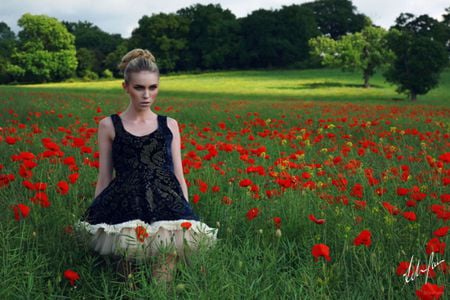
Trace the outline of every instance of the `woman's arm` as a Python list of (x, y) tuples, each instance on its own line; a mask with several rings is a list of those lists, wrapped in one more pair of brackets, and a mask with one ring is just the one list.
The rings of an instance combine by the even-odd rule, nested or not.
[(110, 117), (108, 117), (103, 119), (99, 122), (98, 133), (99, 162), (99, 169), (98, 178), (96, 186), (94, 199), (108, 186), (108, 184), (111, 182), (113, 173), (112, 156), (112, 145), (111, 130), (113, 127), (112, 121)]
[(174, 172), (179, 182), (186, 200), (189, 202), (187, 185), (185, 181), (183, 172), (181, 154), (181, 145), (179, 128), (178, 124), (176, 120), (171, 118), (167, 118), (168, 122), (168, 125), (171, 129), (173, 136), (171, 147), (172, 155), (172, 159), (174, 167)]

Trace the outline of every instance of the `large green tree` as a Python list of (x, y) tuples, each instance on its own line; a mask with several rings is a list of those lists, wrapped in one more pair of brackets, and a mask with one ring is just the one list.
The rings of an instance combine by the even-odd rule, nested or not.
[(183, 56), (182, 65), (182, 69), (193, 69), (197, 68), (204, 69), (221, 69), (232, 68), (236, 63), (239, 53), (239, 24), (234, 14), (229, 9), (223, 10), (219, 4), (214, 5), (212, 4), (205, 5), (197, 4), (192, 6), (178, 10), (177, 14), (187, 19), (189, 23), (188, 42), (188, 47)]
[(106, 61), (106, 57), (117, 48), (117, 46), (125, 40), (118, 34), (110, 34), (102, 30), (91, 22), (85, 21), (72, 22), (62, 21), (62, 23), (66, 26), (67, 30), (75, 36), (75, 45), (77, 52), (77, 57), (79, 64), (77, 70), (77, 74), (80, 76), (88, 71), (90, 71), (101, 74), (104, 69), (108, 67)]
[(337, 40), (324, 36), (317, 37), (310, 40), (311, 52), (313, 56), (320, 57), (323, 66), (339, 67), (346, 71), (361, 71), (364, 82), (364, 87), (367, 88), (370, 86), (369, 82), (370, 78), (374, 75), (377, 69), (385, 65), (393, 54), (386, 48), (386, 41), (385, 37), (387, 32), (383, 28), (372, 26), (367, 26), (360, 32), (346, 35)]
[(175, 70), (183, 58), (187, 48), (189, 25), (189, 19), (172, 13), (170, 14), (161, 13), (150, 16), (143, 16), (139, 21), (139, 26), (133, 30), (132, 35), (129, 41), (129, 47), (134, 48), (145, 48), (150, 50), (155, 56), (157, 60), (158, 66), (161, 72), (166, 72)]
[(16, 46), (16, 38), (15, 34), (6, 23), (0, 21), (0, 83), (6, 83), (12, 80), (10, 75), (7, 70), (7, 67), (10, 63), (11, 55), (13, 51)]
[(320, 34), (312, 11), (307, 8), (296, 5), (284, 6), (279, 10), (269, 10), (261, 9), (254, 11), (246, 17), (240, 19), (241, 34), (240, 59), (241, 66), (255, 68), (288, 67), (295, 64), (305, 63), (309, 57), (309, 51), (308, 40), (311, 38)]
[(388, 37), (388, 45), (396, 55), (385, 74), (387, 80), (397, 85), (397, 91), (408, 95), (412, 101), (416, 100), (418, 95), (426, 94), (430, 90), (438, 85), (440, 75), (447, 65), (449, 60), (445, 45), (441, 39), (440, 35), (441, 31), (437, 27), (437, 21), (425, 15), (420, 16), (416, 18), (410, 14), (403, 14), (397, 19), (395, 27), (391, 28)]
[(351, 0), (317, 0), (315, 1), (302, 4), (301, 6), (306, 7), (312, 10), (319, 28), (323, 35), (327, 35), (334, 39), (336, 39), (348, 33), (360, 32), (367, 25), (367, 17), (363, 14), (357, 13), (356, 7), (353, 5)]
[(66, 28), (55, 18), (49, 17), (45, 15), (32, 15), (26, 12), (18, 21), (18, 25), (22, 28), (18, 34), (19, 38), (17, 50), (11, 56), (11, 65), (8, 66), (8, 70), (17, 81), (34, 82), (60, 81), (72, 76), (77, 66), (76, 52), (74, 42), (74, 36), (68, 32)]

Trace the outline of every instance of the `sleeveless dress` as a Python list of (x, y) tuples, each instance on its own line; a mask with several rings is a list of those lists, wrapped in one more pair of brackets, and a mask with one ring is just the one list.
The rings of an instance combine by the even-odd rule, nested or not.
[(136, 136), (126, 131), (119, 115), (113, 113), (111, 117), (115, 131), (115, 137), (112, 143), (112, 159), (115, 176), (106, 188), (96, 197), (80, 219), (74, 224), (76, 229), (88, 232), (90, 248), (102, 255), (124, 256), (132, 260), (145, 260), (164, 251), (175, 251), (181, 256), (185, 256), (186, 246), (190, 250), (198, 249), (202, 244), (208, 247), (214, 245), (217, 240), (217, 233), (218, 229), (210, 227), (201, 221), (183, 194), (179, 181), (175, 175), (171, 152), (172, 133), (167, 125), (167, 116), (157, 115), (158, 128), (151, 133), (143, 136)]

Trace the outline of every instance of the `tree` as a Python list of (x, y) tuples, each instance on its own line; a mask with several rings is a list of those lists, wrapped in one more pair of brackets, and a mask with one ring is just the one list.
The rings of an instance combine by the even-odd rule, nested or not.
[(412, 101), (417, 100), (417, 95), (425, 94), (430, 90), (438, 85), (440, 73), (442, 72), (448, 63), (448, 55), (444, 46), (439, 42), (428, 37), (421, 36), (405, 30), (401, 31), (395, 29), (391, 29), (388, 35), (388, 45), (395, 55), (395, 58), (388, 69), (384, 74), (387, 81), (391, 82), (397, 85), (397, 92), (402, 93), (406, 93)]
[(208, 69), (221, 69), (232, 68), (236, 63), (239, 53), (239, 35), (239, 25), (234, 14), (229, 9), (223, 10), (219, 4), (215, 5), (212, 4), (206, 5), (197, 4), (192, 6), (178, 10), (177, 14), (187, 19), (189, 23), (188, 44), (187, 50), (180, 65), (184, 69), (191, 69), (195, 68)]
[(12, 79), (10, 75), (7, 71), (7, 67), (10, 63), (11, 58), (11, 54), (16, 46), (16, 39), (15, 34), (6, 23), (0, 21), (0, 83), (6, 83), (11, 81)]
[[(89, 65), (89, 70), (101, 75), (103, 69), (107, 68), (105, 60), (108, 54), (114, 51), (120, 43), (121, 43), (125, 40), (118, 34), (110, 34), (102, 30), (97, 26), (92, 23), (87, 21), (69, 22), (63, 21), (63, 23), (69, 32), (75, 36), (75, 46), (77, 51), (77, 57), (80, 65)], [(86, 68), (84, 67), (78, 67), (77, 72), (79, 74), (85, 72)], [(87, 63), (80, 61), (80, 59), (88, 59)], [(89, 52), (88, 56), (85, 55)], [(79, 53), (81, 50), (83, 53)]]
[(19, 81), (43, 82), (50, 81), (59, 81), (68, 78), (72, 76), (77, 66), (76, 53), (74, 43), (74, 36), (68, 32), (66, 28), (55, 18), (49, 17), (45, 15), (32, 15), (26, 12), (18, 21), (18, 25), (23, 29), (18, 33), (19, 39), (17, 50), (11, 56), (12, 63), (8, 67), (9, 72)]
[(327, 35), (336, 40), (340, 37), (348, 33), (352, 33), (361, 31), (367, 25), (368, 17), (363, 14), (356, 13), (356, 7), (352, 4), (351, 0), (317, 0), (313, 2), (308, 2), (301, 5), (312, 10), (319, 28), (323, 35)]
[(139, 21), (139, 26), (133, 30), (129, 43), (131, 48), (148, 48), (155, 56), (159, 68), (162, 73), (175, 70), (179, 64), (181, 59), (183, 59), (183, 55), (187, 49), (187, 37), (189, 30), (189, 20), (183, 17), (172, 13), (170, 14), (161, 13), (150, 16), (143, 16)]
[(284, 6), (279, 10), (269, 10), (261, 9), (254, 11), (249, 15), (239, 20), (241, 29), (240, 61), (240, 65), (244, 67), (260, 68), (285, 67), (306, 62), (309, 58), (308, 43), (309, 39), (319, 34), (313, 13), (310, 9), (296, 5)]
[(323, 65), (334, 67), (339, 67), (346, 71), (361, 71), (364, 82), (364, 88), (370, 87), (369, 80), (375, 74), (376, 70), (387, 63), (392, 54), (386, 47), (386, 39), (385, 41), (386, 32), (383, 28), (371, 26), (367, 26), (360, 32), (343, 36), (337, 41), (325, 36), (321, 36), (310, 40), (311, 51), (313, 56), (320, 57)]

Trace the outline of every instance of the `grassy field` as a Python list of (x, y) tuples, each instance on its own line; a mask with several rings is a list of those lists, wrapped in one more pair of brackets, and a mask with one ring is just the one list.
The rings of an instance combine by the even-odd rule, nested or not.
[[(203, 222), (219, 229), (217, 248), (193, 256), (191, 266), (181, 264), (175, 282), (166, 290), (149, 281), (149, 269), (146, 264), (130, 279), (139, 285), (139, 290), (132, 290), (118, 278), (113, 264), (97, 256), (79, 238), (72, 226), (92, 202), (97, 178), (96, 131), (99, 119), (125, 109), (129, 100), (121, 89), (120, 80), (83, 83), (64, 83), (18, 86), (0, 86), (0, 231), (2, 258), (0, 299), (163, 299), (167, 297), (183, 299), (413, 299), (427, 281), (444, 289), (441, 300), (449, 296), (448, 221), (450, 217), (450, 141), (450, 70), (444, 73), (439, 87), (412, 104), (378, 76), (372, 79), (373, 88), (363, 90), (360, 75), (325, 69), (297, 71), (251, 71), (162, 76), (158, 100), (152, 108), (156, 113), (176, 118), (181, 127), (183, 164), (191, 203)], [(412, 256), (414, 265), (421, 265), (418, 278), (402, 277)], [(68, 268), (80, 275), (73, 287), (63, 274)], [(19, 203), (30, 208), (29, 214), (16, 214)], [(430, 258), (434, 262), (426, 278), (425, 270)], [(68, 183), (67, 193), (62, 193), (58, 185)], [(250, 186), (241, 186), (244, 179), (251, 180)], [(208, 186), (206, 192), (199, 189), (203, 182)], [(252, 219), (246, 214), (257, 211)], [(73, 142), (83, 142), (83, 148)]]

